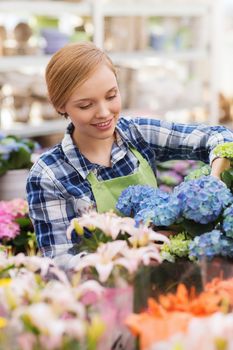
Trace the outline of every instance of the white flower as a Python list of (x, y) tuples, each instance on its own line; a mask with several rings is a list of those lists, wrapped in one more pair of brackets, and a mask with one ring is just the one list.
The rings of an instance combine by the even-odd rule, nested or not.
[(55, 280), (51, 280), (44, 288), (41, 293), (41, 299), (53, 306), (54, 310), (60, 314), (66, 311), (69, 312), (75, 313), (78, 317), (83, 319), (85, 316), (85, 309), (83, 305), (78, 301), (76, 296), (75, 289), (70, 286), (65, 285)]
[(49, 335), (54, 336), (60, 336), (64, 333), (65, 327), (65, 321), (59, 319), (52, 306), (48, 304), (40, 302), (35, 304), (18, 308), (16, 313), (18, 317), (23, 319), (25, 318), (40, 331), (41, 334)]
[(111, 273), (114, 266), (114, 260), (118, 257), (121, 252), (127, 245), (125, 241), (115, 240), (117, 241), (107, 243), (105, 244), (101, 244), (97, 250), (96, 253), (92, 253), (87, 255), (83, 257), (77, 265), (76, 270), (81, 270), (87, 267), (92, 266), (96, 269), (99, 275), (100, 282), (104, 282), (107, 280)]
[(129, 241), (132, 245), (134, 247), (146, 246), (152, 242), (157, 242), (168, 243), (169, 245), (170, 240), (164, 235), (156, 232), (152, 230), (152, 229), (148, 227), (143, 225), (138, 227), (133, 227), (129, 233), (131, 236), (129, 239)]
[(123, 266), (131, 273), (135, 273), (138, 268), (140, 264), (147, 265), (153, 260), (161, 263), (162, 259), (159, 252), (157, 247), (153, 244), (149, 245), (145, 247), (135, 248), (130, 248), (126, 247), (121, 253), (122, 257), (120, 257), (116, 260), (116, 264), (118, 264)]
[(81, 235), (83, 234), (83, 228), (85, 227), (90, 230), (93, 230), (94, 227), (99, 229), (108, 236), (109, 236), (114, 240), (116, 239), (120, 232), (125, 232), (129, 233), (134, 228), (135, 224), (134, 219), (127, 217), (121, 217), (112, 212), (103, 213), (103, 214), (94, 211), (90, 211), (92, 212), (84, 213), (80, 218), (76, 218), (72, 220), (68, 229), (67, 230), (67, 235), (68, 239), (71, 239), (71, 234), (74, 229), (76, 229), (76, 232)]

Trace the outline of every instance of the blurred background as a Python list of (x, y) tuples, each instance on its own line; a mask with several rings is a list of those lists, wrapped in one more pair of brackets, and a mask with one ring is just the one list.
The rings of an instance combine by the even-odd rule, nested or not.
[(233, 0), (112, 0), (40, 1), (36, 0), (24, 1), (19, 0), (15, 1), (0, 1), (0, 131), (6, 134), (33, 137), (46, 147), (55, 143), (61, 139), (67, 123), (53, 109), (48, 102), (44, 77), (44, 69), (52, 54), (69, 42), (89, 40), (106, 50), (118, 68), (119, 81), (123, 102), (123, 114), (131, 116), (150, 116), (167, 120), (186, 123), (192, 122), (214, 124), (224, 124), (233, 129), (233, 72), (232, 68), (233, 56)]

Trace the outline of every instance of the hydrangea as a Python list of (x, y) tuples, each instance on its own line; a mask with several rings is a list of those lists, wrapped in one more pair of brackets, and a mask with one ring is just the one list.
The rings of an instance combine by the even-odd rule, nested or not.
[(233, 142), (226, 142), (228, 143), (221, 144), (217, 146), (214, 150), (214, 154), (218, 157), (227, 158), (233, 160)]
[(223, 229), (226, 235), (227, 236), (233, 238), (233, 203), (231, 206), (225, 209), (223, 215), (224, 219), (223, 222)]
[(124, 190), (118, 200), (116, 207), (120, 212), (127, 216), (133, 215), (135, 219), (136, 223), (144, 222), (145, 223), (151, 221), (157, 226), (168, 226), (172, 224), (176, 220), (179, 215), (180, 211), (179, 202), (176, 198), (171, 198), (170, 194), (160, 190), (160, 189), (153, 188), (148, 186), (137, 185), (135, 186), (130, 186)]
[(179, 201), (174, 197), (160, 190), (157, 190), (157, 195), (151, 198), (147, 198), (140, 204), (142, 209), (138, 211), (135, 216), (135, 220), (137, 223), (142, 222), (146, 223), (151, 222), (157, 226), (169, 226), (175, 222), (178, 218), (180, 214), (180, 208)]
[(116, 207), (120, 212), (126, 216), (129, 216), (133, 215), (134, 216), (140, 209), (141, 202), (146, 198), (151, 197), (153, 197), (156, 193), (157, 189), (154, 188), (146, 185), (137, 185), (133, 186), (130, 186), (124, 190), (122, 192), (118, 200)]
[(20, 226), (17, 222), (17, 219), (24, 217), (28, 212), (28, 206), (26, 201), (22, 199), (13, 199), (15, 200), (7, 201), (0, 201), (0, 240), (8, 241), (12, 239), (13, 239), (20, 234)]
[(203, 234), (200, 236), (196, 236), (189, 246), (189, 257), (192, 259), (196, 258), (199, 259), (205, 257), (209, 259), (213, 258), (215, 256), (233, 257), (233, 239), (224, 236), (222, 232), (218, 230), (213, 230), (213, 231)]
[(175, 257), (183, 258), (188, 256), (189, 254), (189, 246), (192, 240), (188, 235), (183, 232), (169, 237), (170, 241), (169, 244), (166, 243), (162, 245), (161, 250), (161, 254), (164, 259), (170, 261), (175, 261)]
[(0, 137), (0, 175), (5, 174), (8, 170), (17, 169), (21, 169), (30, 168), (32, 164), (31, 159), (31, 153), (39, 149), (39, 145), (34, 141), (28, 139), (20, 138), (16, 136), (6, 136), (4, 137)]
[(192, 220), (198, 223), (205, 224), (213, 222), (217, 219), (224, 208), (228, 205), (233, 202), (233, 197), (230, 191), (224, 183), (215, 178), (211, 176), (206, 176), (201, 178), (181, 183), (179, 186), (175, 187), (174, 191), (172, 195), (179, 199), (180, 203), (181, 210), (181, 214), (185, 219)]

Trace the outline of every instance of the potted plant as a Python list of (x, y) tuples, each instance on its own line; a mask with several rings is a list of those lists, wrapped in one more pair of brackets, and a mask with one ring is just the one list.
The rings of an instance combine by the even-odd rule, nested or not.
[(31, 156), (34, 151), (38, 148), (38, 144), (31, 140), (22, 138), (15, 136), (5, 136), (0, 134), (0, 200), (10, 200), (16, 198), (25, 198), (25, 189), (26, 181), (30, 167), (32, 166)]

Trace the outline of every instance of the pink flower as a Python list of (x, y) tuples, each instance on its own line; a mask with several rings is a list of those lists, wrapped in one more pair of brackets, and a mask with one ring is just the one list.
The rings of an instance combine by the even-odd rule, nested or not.
[(15, 199), (11, 201), (0, 201), (0, 239), (4, 239), (9, 240), (14, 239), (20, 232), (20, 227), (15, 221), (16, 218), (24, 216), (28, 212), (28, 208), (27, 203), (25, 200), (21, 199)]
[(16, 198), (10, 201), (0, 201), (0, 216), (2, 212), (3, 213), (11, 215), (14, 218), (24, 216), (28, 213), (28, 205), (26, 201), (25, 200)]
[(21, 348), (25, 350), (33, 350), (34, 347), (36, 343), (36, 336), (31, 333), (27, 333), (23, 333), (22, 334), (18, 336), (18, 343), (20, 347)]
[(6, 216), (7, 217), (4, 217), (0, 216), (0, 239), (4, 239), (9, 240), (14, 239), (20, 232), (20, 228), (18, 224), (14, 222)]

